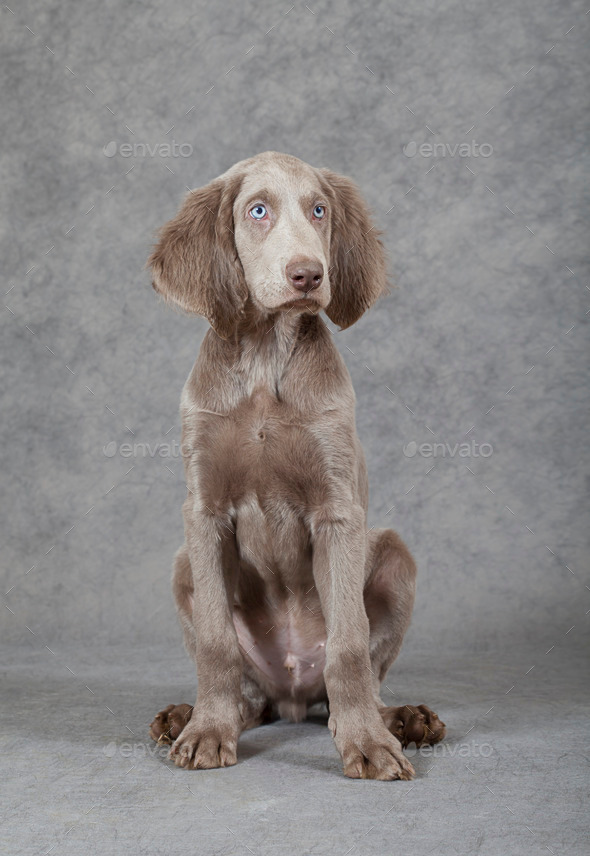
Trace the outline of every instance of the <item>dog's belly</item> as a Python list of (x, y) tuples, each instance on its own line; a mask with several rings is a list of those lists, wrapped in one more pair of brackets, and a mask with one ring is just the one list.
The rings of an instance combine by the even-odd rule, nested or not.
[[(275, 506), (273, 515), (264, 514), (256, 498), (251, 494), (236, 510), (236, 540), (239, 557), (239, 566), (233, 616), (241, 649), (259, 682), (274, 700), (301, 703), (322, 696), (325, 659), (326, 627), (313, 580), (309, 536), (297, 514), (285, 507)], [(298, 718), (297, 711), (287, 712), (293, 718)]]
[(263, 688), (277, 701), (292, 699), (298, 701), (315, 699), (323, 686), (323, 671), (325, 663), (325, 646), (326, 642), (325, 627), (322, 617), (305, 616), (301, 613), (308, 610), (299, 603), (283, 614), (280, 610), (252, 614), (235, 605), (233, 616), (240, 646), (244, 655), (262, 679)]

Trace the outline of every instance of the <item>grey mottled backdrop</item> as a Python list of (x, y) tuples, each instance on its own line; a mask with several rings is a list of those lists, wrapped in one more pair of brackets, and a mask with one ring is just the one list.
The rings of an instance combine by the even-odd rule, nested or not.
[[(146, 719), (169, 697), (157, 688), (176, 670), (179, 694), (192, 701), (192, 668), (183, 654), (169, 587), (170, 560), (182, 537), (183, 473), (177, 453), (179, 394), (206, 328), (206, 321), (180, 316), (158, 303), (143, 268), (155, 230), (174, 214), (187, 189), (202, 185), (240, 159), (271, 148), (355, 177), (373, 208), (391, 259), (396, 290), (350, 330), (335, 335), (358, 393), (358, 428), (366, 451), (371, 483), (370, 523), (398, 528), (418, 559), (419, 581), (416, 611), (398, 671), (407, 685), (427, 666), (414, 691), (456, 720), (469, 690), (486, 683), (485, 699), (505, 698), (511, 683), (534, 705), (549, 673), (558, 682), (584, 649), (590, 598), (586, 516), (589, 410), (586, 367), (590, 289), (583, 218), (588, 70), (584, 63), (590, 16), (581, 1), (522, 0), (469, 4), (457, 2), (251, 2), (25, 2), (2, 7), (2, 257), (4, 277), (2, 388), (2, 632), (12, 649), (9, 683), (26, 709), (46, 706), (56, 717), (35, 736), (65, 737), (55, 699), (73, 692), (70, 705), (89, 704), (78, 731), (82, 748), (87, 733), (103, 729), (97, 752), (142, 704), (137, 726), (143, 741)], [(102, 722), (84, 689), (94, 668), (108, 710), (114, 671), (131, 663), (135, 690), (113, 721)], [(527, 839), (530, 814), (515, 821), (505, 810), (490, 822), (513, 836), (503, 852), (529, 852), (578, 845), (540, 830)], [(70, 838), (50, 810), (34, 814), (30, 847), (74, 847), (88, 800), (82, 799)], [(438, 852), (492, 852), (489, 841), (461, 817)], [(380, 853), (392, 839), (358, 841), (318, 832), (299, 852), (346, 852), (346, 844)], [(436, 831), (409, 835), (407, 852), (437, 852)], [(125, 846), (158, 853), (154, 829), (143, 842), (126, 826)], [(255, 822), (248, 845), (257, 853), (265, 847)], [(217, 852), (234, 852), (231, 836), (221, 830)], [(335, 771), (339, 767), (328, 742), (320, 743)], [(352, 805), (376, 800), (356, 790)], [(211, 779), (222, 790), (234, 773)], [(484, 699), (472, 712), (479, 718), (489, 704)], [(476, 787), (465, 770), (464, 794)], [(537, 806), (541, 825), (548, 809)]]

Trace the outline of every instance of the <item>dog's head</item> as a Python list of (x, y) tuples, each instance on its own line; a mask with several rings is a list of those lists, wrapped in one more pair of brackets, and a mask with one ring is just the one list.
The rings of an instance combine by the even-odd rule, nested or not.
[(228, 339), (235, 331), (247, 301), (262, 315), (278, 312), (317, 313), (323, 308), (332, 321), (345, 328), (353, 324), (386, 289), (385, 254), (365, 203), (353, 182), (328, 170), (314, 168), (289, 155), (267, 152), (239, 163), (206, 186), (191, 192), (176, 217), (164, 226), (149, 261), (156, 291), (188, 312), (205, 316), (219, 335)]

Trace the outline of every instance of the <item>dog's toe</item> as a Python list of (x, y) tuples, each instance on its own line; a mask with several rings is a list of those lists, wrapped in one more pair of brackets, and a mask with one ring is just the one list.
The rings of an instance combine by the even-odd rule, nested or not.
[(350, 778), (378, 780), (382, 781), (409, 780), (414, 777), (414, 770), (411, 764), (401, 753), (390, 746), (383, 746), (376, 743), (369, 745), (362, 753), (356, 748), (345, 755), (343, 766), (344, 775)]
[(330, 727), (343, 761), (343, 773), (350, 778), (389, 781), (402, 779), (407, 780), (413, 778), (414, 770), (411, 764), (404, 756), (399, 740), (388, 731), (380, 719), (367, 721), (363, 719), (341, 716), (337, 721), (335, 717), (330, 718)]

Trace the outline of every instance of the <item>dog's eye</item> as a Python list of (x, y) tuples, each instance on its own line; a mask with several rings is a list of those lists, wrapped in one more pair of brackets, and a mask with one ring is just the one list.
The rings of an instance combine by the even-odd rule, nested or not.
[(313, 211), (313, 215), (314, 219), (318, 219), (319, 220), (323, 218), (325, 214), (325, 207), (321, 205), (317, 205), (314, 209)]
[(256, 220), (263, 220), (267, 215), (267, 208), (263, 205), (259, 204), (250, 209), (249, 213), (252, 218)]

